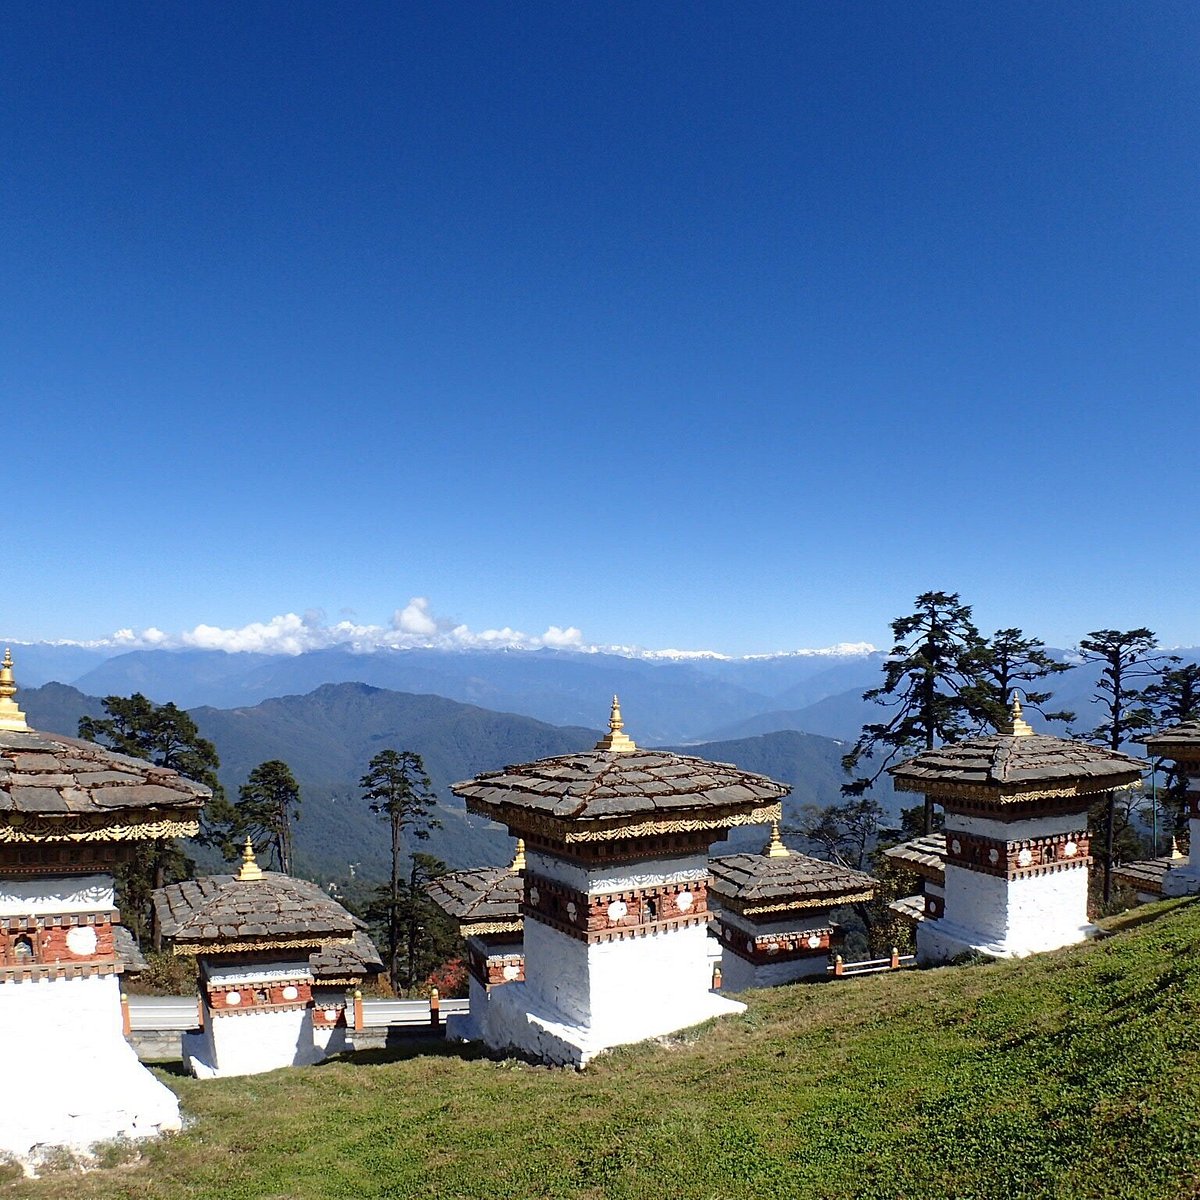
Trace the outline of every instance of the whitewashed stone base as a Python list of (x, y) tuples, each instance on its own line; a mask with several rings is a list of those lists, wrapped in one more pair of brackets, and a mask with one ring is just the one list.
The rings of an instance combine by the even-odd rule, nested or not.
[(722, 991), (729, 993), (737, 993), (748, 989), (778, 986), (794, 982), (806, 978), (825, 978), (828, 972), (828, 955), (822, 954), (780, 962), (770, 962), (756, 965), (727, 949), (722, 956)]
[(1200, 894), (1200, 819), (1192, 818), (1189, 821), (1189, 858), (1167, 871), (1163, 879), (1163, 898)]
[(204, 1028), (198, 1033), (184, 1034), (182, 1049), (185, 1065), (198, 1078), (251, 1075), (294, 1065), (312, 1065), (325, 1057), (325, 1050), (315, 1042), (311, 1010), (307, 1009), (214, 1016), (206, 1004), (204, 1016)]
[(0, 1030), (3, 1034), (3, 1075), (0, 1084), (0, 1151), (28, 1166), (36, 1165), (50, 1149), (61, 1147), (84, 1156), (97, 1142), (150, 1137), (180, 1128), (179, 1100), (141, 1064), (123, 1035), (118, 977), (114, 976), (0, 983)]
[(560, 1012), (532, 1006), (527, 983), (515, 983), (493, 989), (489, 995), (482, 1039), (492, 1050), (517, 1051), (554, 1065), (582, 1067), (598, 1055), (617, 1046), (673, 1034), (714, 1017), (745, 1012), (746, 1005), (712, 992), (693, 998), (687, 1006), (660, 1006), (642, 1009), (631, 1006), (621, 1027), (610, 1026), (602, 1030), (572, 1022)]

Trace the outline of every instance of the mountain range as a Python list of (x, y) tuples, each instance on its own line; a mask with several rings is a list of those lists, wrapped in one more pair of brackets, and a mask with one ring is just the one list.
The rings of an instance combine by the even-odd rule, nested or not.
[[(202, 735), (214, 742), (221, 760), (219, 778), (232, 798), (257, 763), (277, 758), (288, 763), (302, 788), (301, 816), (294, 832), (298, 870), (325, 879), (340, 879), (352, 874), (383, 879), (390, 861), (386, 825), (370, 813), (357, 786), (372, 756), (386, 748), (409, 749), (420, 753), (438, 798), (439, 829), (413, 848), (426, 850), (455, 867), (502, 864), (512, 858), (512, 842), (502, 828), (467, 813), (450, 784), (508, 764), (591, 748), (601, 735), (598, 728), (552, 725), (517, 714), (497, 712), (436, 696), (394, 692), (359, 683), (325, 684), (304, 695), (271, 698), (257, 705), (228, 709), (204, 706), (190, 710)], [(840, 794), (842, 745), (830, 739), (787, 730), (738, 740), (673, 747), (680, 752), (731, 763), (791, 783), (794, 792), (785, 800), (785, 821), (796, 821), (800, 805), (836, 803)], [(100, 699), (59, 683), (21, 691), (21, 701), (33, 728), (74, 735), (81, 715), (104, 715)], [(763, 841), (763, 830), (741, 830), (729, 842), (740, 850)], [(201, 861), (214, 868), (217, 861), (199, 851)]]

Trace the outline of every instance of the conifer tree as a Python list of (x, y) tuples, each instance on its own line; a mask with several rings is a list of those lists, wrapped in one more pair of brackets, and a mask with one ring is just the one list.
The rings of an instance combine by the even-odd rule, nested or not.
[(441, 823), (431, 816), (437, 799), (419, 753), (386, 749), (373, 756), (360, 783), (364, 796), (369, 802), (371, 811), (388, 821), (391, 841), (391, 868), (388, 895), (388, 964), (394, 990), (398, 990), (401, 977), (400, 960), (400, 901), (402, 889), (400, 871), (405, 835), (420, 840), (428, 839), (431, 829), (440, 827)]
[(1065, 710), (1047, 711), (1045, 707), (1053, 697), (1052, 692), (1033, 690), (1028, 686), (1071, 670), (1072, 664), (1057, 661), (1050, 657), (1041, 641), (1027, 636), (1020, 628), (1000, 629), (989, 639), (981, 643), (974, 654), (971, 670), (974, 678), (966, 693), (970, 707), (981, 713), (992, 729), (999, 731), (1008, 728), (1013, 688), (1021, 688), (1023, 708), (1036, 710), (1046, 719), (1069, 723), (1075, 719), (1075, 713)]
[[(866, 724), (852, 750), (843, 759), (843, 766), (849, 773), (869, 758), (873, 772), (843, 784), (842, 792), (850, 797), (864, 794), (896, 759), (963, 736), (982, 717), (975, 692), (977, 658), (983, 644), (968, 606), (961, 603), (958, 593), (926, 592), (916, 597), (914, 613), (892, 621), (894, 645), (883, 666), (884, 683), (863, 693), (863, 699), (892, 709), (886, 721)], [(933, 802), (926, 797), (923, 830), (931, 833), (934, 823)]]
[(274, 855), (279, 871), (290, 875), (293, 869), (291, 824), (299, 818), (300, 788), (287, 763), (280, 760), (271, 760), (260, 764), (251, 771), (246, 784), (241, 786), (236, 804), (236, 826), (239, 834), (250, 836), (256, 851), (268, 850)]
[[(1127, 741), (1149, 730), (1154, 715), (1139, 682), (1156, 676), (1164, 657), (1153, 653), (1157, 646), (1157, 636), (1147, 627), (1124, 631), (1105, 629), (1093, 631), (1080, 641), (1079, 650), (1084, 662), (1101, 664), (1094, 701), (1100, 708), (1104, 718), (1087, 736), (1089, 740), (1117, 751)], [(1093, 822), (1102, 821), (1104, 826), (1103, 873), (1103, 898), (1105, 905), (1111, 901), (1116, 835), (1116, 794), (1110, 791), (1093, 809)], [(1130, 831), (1127, 819), (1121, 830), (1122, 835)]]
[[(1200, 663), (1186, 663), (1178, 656), (1171, 656), (1157, 680), (1144, 688), (1143, 699), (1152, 712), (1152, 726), (1156, 731), (1187, 721), (1200, 719)], [(1172, 831), (1176, 835), (1187, 832), (1187, 777), (1175, 763), (1167, 767), (1167, 778), (1164, 800), (1172, 819)]]
[[(199, 842), (222, 846), (234, 813), (215, 774), (220, 764), (214, 744), (201, 736), (192, 716), (172, 703), (157, 705), (139, 692), (129, 697), (107, 696), (103, 701), (106, 718), (82, 717), (79, 722), (79, 736), (105, 745), (116, 751), (166, 767), (210, 788), (213, 794), (202, 815)], [(150, 933), (155, 951), (162, 947), (151, 898), (153, 890), (191, 875), (192, 864), (174, 838), (135, 843), (132, 858), (116, 870), (116, 881), (122, 914), (138, 938)]]

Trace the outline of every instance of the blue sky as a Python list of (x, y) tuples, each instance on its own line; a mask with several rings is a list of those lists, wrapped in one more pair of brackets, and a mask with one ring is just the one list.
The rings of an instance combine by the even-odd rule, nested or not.
[(1200, 643), (1196, 606), (1198, 307), (1196, 7), (1188, 3), (526, 4), (27, 5), (7, 11), (0, 53), (0, 388), (5, 416), (4, 637), (88, 639), (123, 629), (236, 629), (286, 613), (323, 612), (309, 623), (386, 624), (416, 596), (442, 628), (579, 629), (585, 642), (710, 648), (738, 653), (887, 638), (887, 623), (925, 589), (960, 590), (986, 630), (1013, 623), (1061, 645), (1094, 628), (1149, 624), (1170, 644)]

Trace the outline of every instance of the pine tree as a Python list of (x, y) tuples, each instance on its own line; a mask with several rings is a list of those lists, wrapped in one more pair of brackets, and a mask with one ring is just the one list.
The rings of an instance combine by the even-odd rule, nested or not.
[[(916, 597), (914, 613), (892, 621), (894, 645), (884, 665), (884, 683), (863, 693), (863, 699), (892, 708), (888, 721), (865, 725), (852, 750), (842, 759), (845, 770), (852, 771), (869, 758), (874, 771), (842, 786), (843, 794), (856, 797), (866, 792), (896, 759), (960, 737), (982, 718), (974, 690), (978, 657), (983, 643), (971, 618), (972, 608), (961, 603), (958, 593), (928, 592)], [(925, 799), (924, 832), (933, 831), (933, 802)]]
[[(1143, 697), (1152, 714), (1152, 728), (1159, 730), (1187, 721), (1200, 719), (1200, 663), (1185, 663), (1178, 656), (1171, 656), (1157, 680), (1144, 688)], [(1187, 833), (1187, 777), (1177, 764), (1172, 763), (1167, 769), (1167, 782), (1161, 798), (1171, 815), (1172, 831), (1176, 836)]]
[(447, 871), (445, 863), (431, 855), (415, 852), (411, 857), (408, 879), (400, 879), (394, 901), (386, 884), (376, 890), (367, 909), (367, 919), (383, 930), (388, 939), (396, 936), (399, 950), (393, 980), (396, 991), (410, 990), (425, 981), (433, 971), (461, 952), (458, 926), (427, 894), (427, 884)]
[[(1089, 740), (1117, 751), (1127, 741), (1149, 730), (1154, 715), (1138, 682), (1158, 675), (1163, 656), (1152, 653), (1157, 647), (1156, 634), (1144, 627), (1125, 631), (1106, 629), (1093, 631), (1080, 641), (1079, 648), (1083, 661), (1102, 665), (1093, 702), (1099, 705), (1104, 718), (1087, 736)], [(1104, 821), (1103, 876), (1103, 900), (1106, 905), (1111, 902), (1112, 880), (1117, 834), (1115, 793), (1110, 792), (1093, 808), (1093, 822)], [(1120, 831), (1123, 836), (1132, 832), (1127, 812)]]
[[(138, 692), (128, 698), (111, 695), (102, 700), (107, 718), (82, 717), (79, 722), (79, 736), (105, 745), (116, 751), (166, 767), (210, 788), (213, 794), (202, 815), (200, 840), (203, 844), (220, 845), (234, 813), (215, 774), (220, 764), (214, 744), (201, 737), (192, 717), (172, 703), (157, 705)], [(116, 870), (119, 902), (125, 920), (139, 940), (149, 932), (155, 951), (162, 947), (151, 898), (153, 890), (191, 876), (193, 865), (173, 838), (136, 843), (131, 859)]]
[(251, 771), (246, 784), (241, 786), (236, 804), (236, 824), (239, 835), (250, 835), (256, 851), (270, 850), (281, 872), (291, 874), (293, 869), (291, 824), (299, 819), (300, 797), (299, 786), (287, 763), (280, 760), (271, 760), (260, 764)]
[(1045, 706), (1054, 697), (1052, 692), (1033, 690), (1028, 686), (1071, 670), (1072, 664), (1057, 661), (1050, 657), (1042, 641), (1026, 636), (1020, 628), (1000, 629), (989, 639), (981, 643), (974, 654), (971, 670), (975, 680), (966, 691), (970, 707), (982, 713), (987, 724), (997, 731), (1007, 729), (1010, 718), (1011, 697), (1014, 687), (1022, 689), (1022, 707), (1039, 712), (1045, 719), (1069, 723), (1075, 719), (1075, 713), (1064, 710), (1047, 712)]
[(437, 801), (420, 755), (413, 752), (387, 749), (373, 756), (359, 784), (372, 812), (388, 820), (391, 840), (391, 870), (388, 891), (388, 960), (394, 991), (401, 977), (400, 960), (400, 928), (399, 907), (401, 892), (400, 864), (406, 835), (419, 840), (427, 839), (431, 829), (440, 827), (441, 822), (431, 816)]

